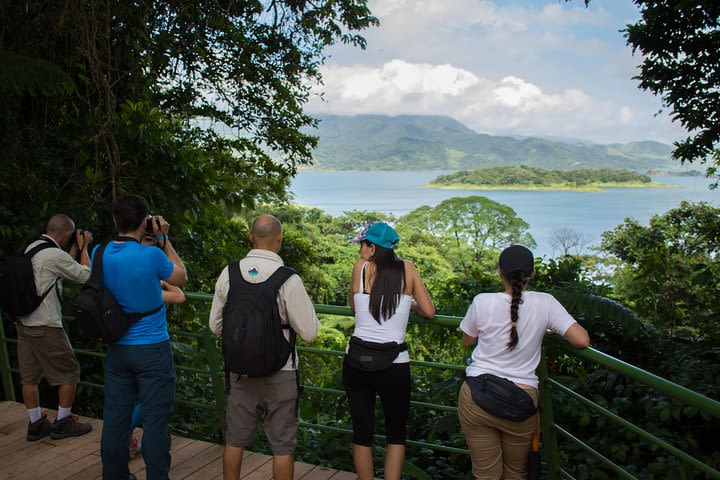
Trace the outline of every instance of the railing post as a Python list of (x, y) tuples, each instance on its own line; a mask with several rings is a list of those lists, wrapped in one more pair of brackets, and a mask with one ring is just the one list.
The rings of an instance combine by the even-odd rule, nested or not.
[[(225, 393), (225, 379), (224, 374), (221, 374), (221, 368), (220, 357), (212, 334), (207, 326), (207, 321), (202, 328), (202, 344), (206, 354), (210, 376), (213, 388), (216, 412), (223, 439), (225, 439), (226, 429), (226, 411), (227, 399)], [(207, 312), (202, 312), (200, 317), (207, 319)]]
[(0, 374), (2, 378), (3, 387), (5, 394), (7, 400), (16, 401), (11, 369), (9, 353), (7, 347), (7, 343), (1, 311), (0, 313), (0, 343), (3, 343), (0, 347)]
[(546, 354), (544, 346), (542, 349), (541, 359), (538, 369), (541, 415), (541, 429), (543, 450), (547, 463), (547, 478), (551, 480), (555, 480), (559, 478), (559, 456), (556, 432), (553, 427), (555, 423), (553, 410), (551, 385), (547, 382), (548, 372)]

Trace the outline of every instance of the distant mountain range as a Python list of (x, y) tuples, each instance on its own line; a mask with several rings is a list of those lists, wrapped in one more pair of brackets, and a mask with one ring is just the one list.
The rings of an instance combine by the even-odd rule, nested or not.
[(345, 116), (335, 115), (319, 115), (319, 130), (310, 132), (319, 136), (319, 144), (314, 153), (314, 169), (333, 170), (400, 170), (471, 169), (483, 167), (526, 165), (532, 167), (556, 169), (601, 168), (607, 167), (640, 170), (668, 168), (677, 168), (677, 163), (671, 160), (672, 146), (652, 141), (644, 141), (603, 145), (561, 141), (534, 137), (518, 138), (477, 133), (454, 119), (443, 116), (402, 115), (398, 116), (370, 115)]

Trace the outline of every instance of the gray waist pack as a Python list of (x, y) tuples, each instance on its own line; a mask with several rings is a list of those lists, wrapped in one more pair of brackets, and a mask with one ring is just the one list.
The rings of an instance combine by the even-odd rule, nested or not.
[(466, 382), (470, 388), (473, 400), (480, 408), (493, 415), (502, 419), (518, 422), (526, 420), (538, 412), (532, 398), (528, 393), (507, 379), (490, 374), (482, 374), (475, 377), (467, 377)]

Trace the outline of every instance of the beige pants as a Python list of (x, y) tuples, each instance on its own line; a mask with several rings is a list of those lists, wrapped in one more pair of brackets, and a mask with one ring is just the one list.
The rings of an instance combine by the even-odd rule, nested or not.
[[(522, 422), (515, 422), (501, 419), (488, 413), (476, 405), (472, 398), (470, 389), (466, 382), (462, 384), (458, 400), (459, 418), (462, 429), (471, 453), (473, 475), (476, 480), (521, 479), (526, 479), (526, 464), (536, 423), (536, 415)], [(532, 397), (537, 406), (538, 390), (528, 386), (520, 386)]]

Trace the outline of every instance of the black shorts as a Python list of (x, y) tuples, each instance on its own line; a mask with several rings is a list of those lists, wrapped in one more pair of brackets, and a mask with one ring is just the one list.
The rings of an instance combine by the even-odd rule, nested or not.
[(373, 442), (375, 415), (375, 397), (379, 395), (384, 413), (387, 444), (405, 444), (410, 402), (410, 368), (409, 363), (395, 363), (388, 369), (375, 372), (368, 372), (356, 369), (343, 362), (343, 382), (348, 400), (353, 426), (353, 444), (371, 447)]

